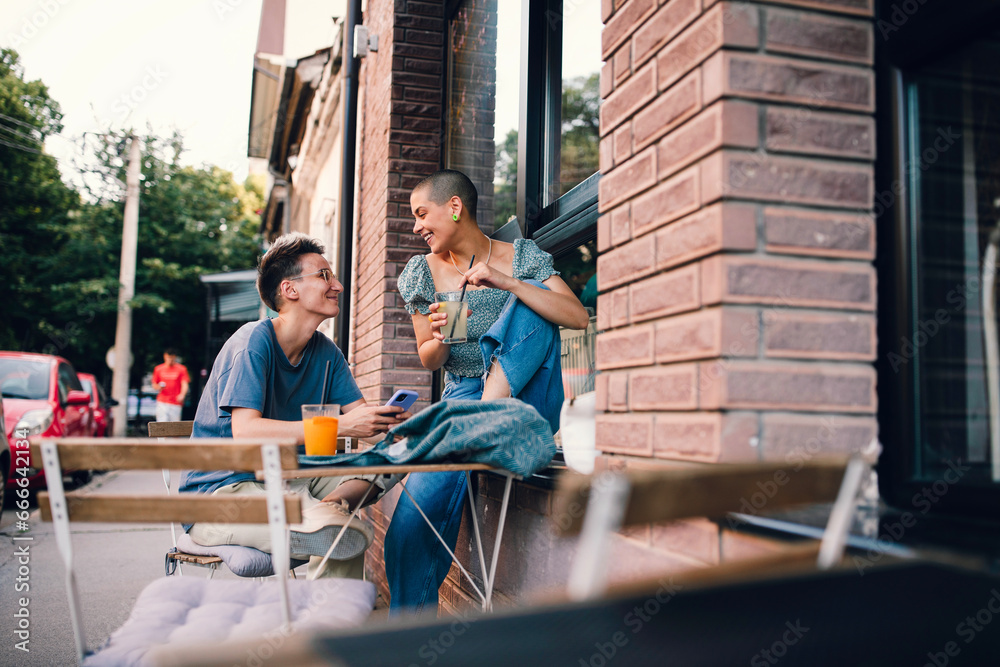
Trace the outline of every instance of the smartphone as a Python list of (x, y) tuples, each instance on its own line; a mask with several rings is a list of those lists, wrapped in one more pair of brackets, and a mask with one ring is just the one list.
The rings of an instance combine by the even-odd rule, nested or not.
[(402, 407), (404, 412), (408, 410), (418, 398), (417, 392), (410, 390), (400, 389), (393, 395), (385, 405), (395, 407)]

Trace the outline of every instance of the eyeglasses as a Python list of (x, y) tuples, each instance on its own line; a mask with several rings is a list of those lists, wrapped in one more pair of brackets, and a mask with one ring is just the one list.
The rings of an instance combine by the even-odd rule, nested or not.
[(336, 278), (330, 269), (323, 268), (317, 271), (290, 278), (287, 280), (297, 280), (319, 274), (328, 285), (332, 285)]

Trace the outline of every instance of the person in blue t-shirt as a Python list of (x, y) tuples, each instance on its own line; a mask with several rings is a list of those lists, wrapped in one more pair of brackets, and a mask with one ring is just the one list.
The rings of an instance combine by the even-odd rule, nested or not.
[[(263, 302), (279, 314), (276, 318), (245, 324), (225, 344), (217, 357), (197, 410), (191, 437), (269, 437), (294, 439), (301, 445), (304, 441), (301, 405), (321, 403), (326, 363), (331, 362), (325, 401), (342, 405), (337, 435), (363, 438), (377, 436), (411, 416), (398, 407), (367, 406), (342, 354), (329, 338), (317, 331), (320, 323), (339, 314), (338, 298), (343, 288), (331, 270), (319, 241), (295, 232), (278, 238), (259, 261), (257, 287)], [(303, 497), (303, 523), (291, 527), (291, 556), (310, 560), (310, 575), (339, 530), (368, 491), (372, 477), (328, 477), (289, 481), (290, 491)], [(188, 529), (191, 539), (202, 546), (239, 545), (252, 547), (270, 553), (270, 531), (266, 525), (196, 523)], [(362, 577), (364, 552), (372, 541), (373, 531), (368, 524), (355, 517), (320, 576)], [(188, 471), (183, 476), (180, 491), (222, 494), (264, 494), (263, 484), (255, 480), (253, 473)], [(365, 503), (374, 501), (396, 482), (378, 477)]]

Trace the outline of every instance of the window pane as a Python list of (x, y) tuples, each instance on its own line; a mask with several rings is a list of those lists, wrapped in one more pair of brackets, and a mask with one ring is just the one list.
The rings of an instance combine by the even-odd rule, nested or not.
[(914, 196), (911, 224), (915, 226), (917, 259), (913, 267), (917, 302), (908, 340), (900, 341), (894, 364), (916, 363), (919, 439), (915, 472), (919, 480), (939, 479), (949, 468), (949, 463), (968, 462), (972, 467), (962, 484), (990, 484), (1000, 481), (1000, 469), (993, 474), (990, 461), (1000, 462), (1000, 357), (997, 331), (996, 260), (1000, 237), (1000, 76), (995, 65), (1000, 59), (1000, 35), (974, 42), (957, 54), (916, 71), (906, 84), (910, 119), (909, 158), (905, 173)]
[[(511, 156), (516, 155), (518, 117), (520, 32), (520, 2), (499, 2), (495, 0), (465, 0), (456, 12), (449, 25), (449, 64), (446, 166), (466, 173), (476, 185), (480, 195), (476, 221), (487, 234), (507, 221), (514, 213), (514, 193), (516, 189), (516, 162), (514, 157), (499, 157), (503, 145), (513, 146)], [(509, 177), (510, 187), (494, 189), (494, 174)], [(504, 45), (498, 58), (498, 44)]]
[(549, 173), (558, 174), (558, 181), (549, 185), (549, 204), (599, 170), (599, 107), (600, 103), (599, 80), (601, 65), (601, 31), (603, 26), (599, 0), (581, 0), (564, 3), (562, 42), (562, 77), (561, 132), (558, 155), (553, 157), (555, 168)]

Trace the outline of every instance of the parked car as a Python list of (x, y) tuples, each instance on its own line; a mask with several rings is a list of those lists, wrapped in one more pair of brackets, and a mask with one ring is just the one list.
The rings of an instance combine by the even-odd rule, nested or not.
[[(72, 365), (61, 356), (5, 351), (0, 351), (0, 390), (5, 414), (4, 431), (10, 441), (36, 436), (75, 436), (86, 437), (91, 435), (93, 417), (90, 406), (91, 396), (85, 391)], [(29, 460), (28, 474), (29, 488), (43, 487), (45, 483), (41, 462)], [(85, 478), (86, 473), (82, 471), (79, 477)]]
[[(10, 443), (8, 440), (5, 429), (0, 429), (0, 516), (2, 516), (4, 505), (6, 498), (5, 496), (8, 483), (11, 478), (10, 472), (12, 468), (12, 456)], [(2, 397), (0, 393), (0, 425), (5, 424)]]
[(89, 373), (77, 373), (83, 387), (91, 396), (90, 406), (93, 414), (93, 436), (98, 437), (110, 436), (113, 432), (113, 417), (111, 408), (118, 405), (118, 401), (108, 398), (103, 388), (97, 380), (95, 376)]

